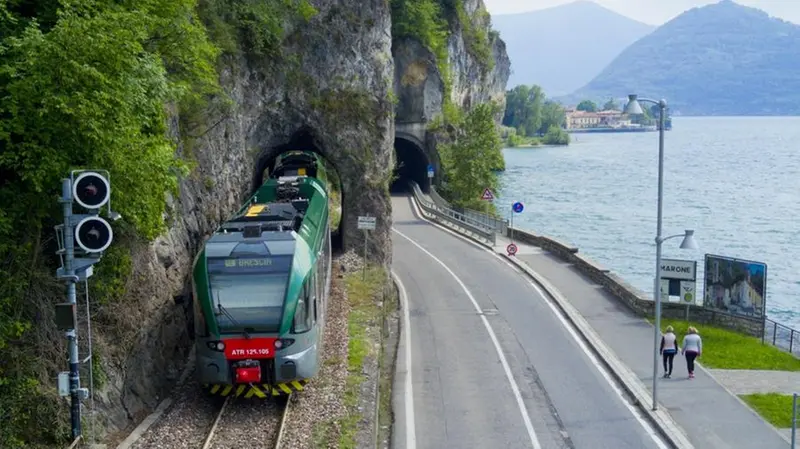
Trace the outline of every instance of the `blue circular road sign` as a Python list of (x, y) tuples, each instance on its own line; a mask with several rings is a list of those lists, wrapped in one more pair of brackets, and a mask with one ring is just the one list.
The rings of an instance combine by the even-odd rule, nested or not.
[(515, 202), (512, 207), (512, 208), (515, 213), (521, 213), (524, 209), (524, 207), (522, 203), (520, 202)]

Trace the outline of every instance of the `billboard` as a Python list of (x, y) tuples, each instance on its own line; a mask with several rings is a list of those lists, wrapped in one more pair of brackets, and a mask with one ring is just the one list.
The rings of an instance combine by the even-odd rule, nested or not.
[(739, 259), (716, 255), (706, 254), (705, 259), (704, 307), (734, 314), (755, 317), (763, 317), (765, 313), (767, 267), (765, 263)]

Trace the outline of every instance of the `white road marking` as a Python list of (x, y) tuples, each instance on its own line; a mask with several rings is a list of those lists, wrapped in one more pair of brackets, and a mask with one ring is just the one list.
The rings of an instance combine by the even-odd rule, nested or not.
[(405, 364), (407, 372), (405, 377), (404, 394), (405, 421), (406, 433), (406, 443), (405, 447), (408, 449), (416, 449), (416, 440), (412, 377), (411, 339), (410, 334), (411, 330), (410, 315), (407, 293), (403, 284), (394, 271), (392, 275), (398, 287), (401, 306), (403, 310), (404, 325), (401, 331), (404, 333), (405, 359)]
[[(529, 280), (528, 283), (532, 286), (548, 305), (578, 345), (607, 382), (617, 394), (621, 401), (644, 429), (659, 448), (664, 449), (668, 449), (668, 447), (659, 435), (656, 429), (641, 416), (641, 412), (637, 409), (627, 400), (625, 395), (604, 367), (589, 349), (574, 329), (572, 325), (565, 319), (554, 304), (548, 298), (541, 289), (535, 282)], [(464, 236), (459, 234), (444, 226), (427, 219), (418, 207), (415, 200), (409, 198), (414, 209), (422, 220), (472, 245), (481, 250), (488, 252), (521, 274), (517, 267), (512, 263), (493, 250), (479, 244)]]
[(499, 358), (511, 387), (520, 411), (528, 434), (532, 445), (534, 449), (542, 449), (538, 440), (518, 386), (514, 378), (509, 365), (504, 354), (494, 331), (475, 299), (469, 290), (459, 277), (443, 262), (416, 242), (404, 234), (393, 227), (392, 230), (399, 235), (407, 240), (443, 267), (459, 284), (472, 303), (476, 311), (479, 315), (494, 345)]
[(546, 299), (547, 295), (535, 282), (529, 281), (530, 284), (542, 298), (545, 298), (545, 302), (556, 316), (584, 353), (620, 398), (624, 404), (659, 448), (664, 449), (670, 449), (660, 438), (656, 430), (651, 427), (640, 415), (641, 412), (626, 400), (623, 392), (597, 358), (594, 353), (590, 350), (582, 339), (552, 301)]

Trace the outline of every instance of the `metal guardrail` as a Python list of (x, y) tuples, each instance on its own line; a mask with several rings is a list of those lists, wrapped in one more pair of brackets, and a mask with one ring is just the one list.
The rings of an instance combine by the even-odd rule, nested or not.
[(436, 204), (424, 195), (416, 182), (408, 181), (415, 199), (425, 213), (430, 214), (439, 220), (463, 229), (474, 234), (483, 239), (488, 241), (493, 246), (496, 242), (496, 230), (492, 227), (488, 226), (479, 220), (474, 219), (463, 213), (454, 210), (448, 207), (444, 207)]
[(787, 351), (796, 356), (800, 357), (800, 331), (794, 329), (776, 322), (765, 317), (764, 334), (762, 341), (764, 343), (770, 343), (774, 346)]
[(469, 219), (486, 227), (493, 228), (498, 233), (506, 236), (509, 223), (508, 220), (481, 212), (466, 208), (453, 206), (450, 204), (440, 196), (433, 186), (431, 186), (429, 195), (435, 204), (440, 207), (448, 208), (456, 212), (460, 213), (469, 218)]

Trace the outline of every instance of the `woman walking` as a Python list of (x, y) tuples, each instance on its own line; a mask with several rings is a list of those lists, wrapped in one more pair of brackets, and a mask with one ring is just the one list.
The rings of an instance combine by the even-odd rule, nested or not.
[(688, 329), (688, 333), (683, 340), (683, 353), (686, 357), (688, 373), (689, 373), (689, 378), (694, 378), (694, 363), (696, 358), (701, 356), (702, 352), (702, 340), (695, 327), (690, 326)]
[(664, 378), (670, 378), (673, 368), (673, 359), (679, 349), (677, 342), (677, 338), (673, 331), (674, 331), (673, 326), (667, 326), (666, 333), (662, 336), (660, 348), (660, 354), (662, 355), (664, 368)]

